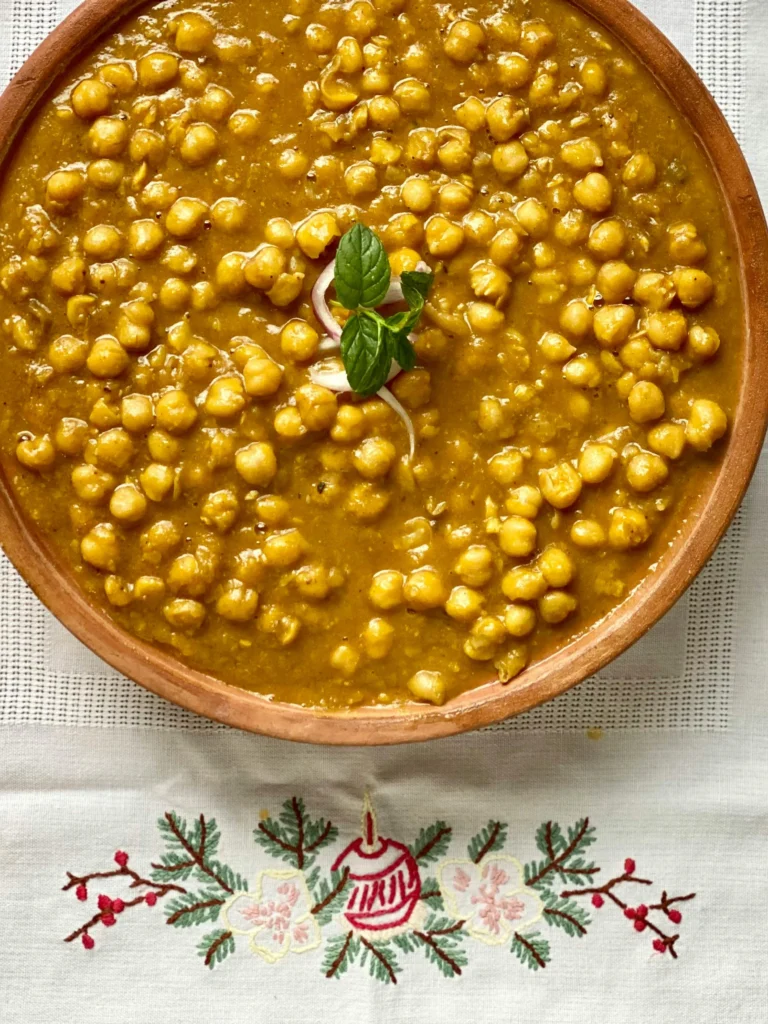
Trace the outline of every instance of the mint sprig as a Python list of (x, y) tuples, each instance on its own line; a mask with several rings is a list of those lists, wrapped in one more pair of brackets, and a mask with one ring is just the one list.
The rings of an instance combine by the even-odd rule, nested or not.
[(384, 301), (390, 286), (391, 270), (386, 252), (379, 238), (365, 225), (357, 223), (341, 238), (336, 256), (334, 269), (337, 298), (344, 307), (352, 312), (342, 332), (341, 341), (341, 355), (349, 383), (354, 391), (364, 397), (374, 394), (386, 383), (393, 359), (405, 370), (413, 368), (417, 357), (408, 336), (419, 322), (433, 279), (433, 273), (416, 271), (402, 273), (400, 282), (409, 309), (384, 318), (375, 308)]

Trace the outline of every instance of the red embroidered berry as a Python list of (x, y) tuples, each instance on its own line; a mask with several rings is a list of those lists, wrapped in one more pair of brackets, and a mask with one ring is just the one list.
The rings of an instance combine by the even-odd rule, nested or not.
[(147, 905), (151, 907), (155, 905), (157, 901), (157, 894), (154, 892), (150, 892), (145, 895), (144, 899)]
[(123, 900), (118, 898), (112, 902), (112, 908), (113, 913), (117, 914), (121, 913), (125, 909), (125, 905)]
[(641, 905), (636, 908), (636, 916), (639, 918), (646, 918), (650, 909), (645, 905)]
[(84, 948), (87, 950), (93, 949), (95, 944), (94, 939), (87, 933), (83, 933), (81, 941)]
[(631, 907), (627, 907), (624, 911), (624, 916), (629, 919), (633, 920), (636, 918), (637, 914), (636, 910)]
[(88, 896), (87, 889), (84, 884), (79, 884), (76, 889), (76, 896), (79, 901), (83, 902), (87, 900)]
[(682, 916), (681, 911), (674, 909), (668, 911), (668, 916), (670, 920), (675, 924), (680, 924), (682, 920)]
[(110, 897), (104, 894), (99, 894), (97, 903), (99, 910), (103, 911), (108, 912), (112, 909), (112, 901)]
[(114, 858), (115, 862), (122, 868), (126, 868), (129, 859), (128, 854), (123, 851), (119, 850), (115, 853)]
[(631, 858), (627, 858), (624, 863), (624, 868), (625, 872), (629, 874), (633, 874), (636, 868), (636, 862)]
[(654, 950), (660, 953), (664, 953), (666, 949), (666, 943), (661, 939), (655, 939), (652, 944)]
[(592, 905), (596, 908), (601, 908), (604, 904), (604, 900), (601, 894), (597, 893), (592, 896)]
[(117, 922), (115, 916), (111, 913), (107, 912), (102, 914), (101, 920), (104, 925), (108, 927), (113, 925)]
[(637, 917), (634, 922), (634, 927), (636, 931), (641, 932), (645, 930), (647, 926), (647, 923), (644, 919)]

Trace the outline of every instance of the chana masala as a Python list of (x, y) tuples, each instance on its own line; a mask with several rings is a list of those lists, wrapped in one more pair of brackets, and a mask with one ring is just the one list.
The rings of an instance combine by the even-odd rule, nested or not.
[(77, 64), (39, 107), (7, 160), (0, 195), (2, 463), (24, 510), (74, 573), (87, 596), (131, 633), (232, 684), (284, 701), (333, 709), (416, 700), (439, 704), (495, 675), (512, 685), (524, 668), (606, 616), (649, 573), (685, 523), (689, 501), (716, 470), (735, 402), (742, 350), (740, 293), (721, 192), (698, 142), (661, 88), (618, 41), (565, 0), (480, 0), (469, 10), (427, 0), (214, 0), (190, 9), (189, 0), (142, 8)]

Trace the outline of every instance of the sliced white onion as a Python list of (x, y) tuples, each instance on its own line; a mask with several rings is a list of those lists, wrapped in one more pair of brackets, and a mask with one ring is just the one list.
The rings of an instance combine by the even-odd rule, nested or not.
[[(313, 364), (307, 369), (311, 381), (338, 393), (345, 393), (353, 391), (345, 371), (337, 359), (332, 360), (328, 359), (320, 363)], [(387, 384), (401, 372), (401, 366), (393, 359), (387, 378)]]
[(402, 421), (408, 434), (409, 442), (409, 462), (413, 459), (415, 452), (415, 433), (413, 424), (406, 410), (387, 387), (383, 387), (377, 393), (380, 398), (387, 403)]
[(321, 355), (326, 356), (340, 351), (340, 338), (334, 338), (326, 336), (319, 342), (318, 351)]
[(326, 300), (326, 293), (334, 278), (334, 262), (332, 261), (321, 273), (314, 284), (311, 295), (314, 312), (318, 319), (324, 326), (331, 339), (341, 339), (341, 328), (333, 316)]

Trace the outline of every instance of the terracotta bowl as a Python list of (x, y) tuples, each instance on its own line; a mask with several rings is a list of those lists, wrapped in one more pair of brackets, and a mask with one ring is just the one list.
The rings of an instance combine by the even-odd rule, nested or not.
[[(195, 712), (239, 728), (288, 739), (327, 744), (373, 745), (425, 740), (470, 730), (527, 710), (557, 696), (594, 673), (640, 638), (679, 598), (709, 558), (739, 506), (759, 455), (768, 419), (768, 235), (758, 196), (745, 160), (725, 120), (700, 79), (671, 43), (626, 0), (571, 0), (623, 41), (654, 75), (697, 134), (718, 176), (736, 246), (744, 308), (744, 355), (737, 409), (720, 468), (690, 508), (681, 533), (650, 575), (614, 612), (584, 635), (530, 668), (509, 686), (492, 680), (440, 707), (364, 708), (345, 713), (328, 713), (267, 700), (189, 668), (163, 652), (131, 637), (86, 601), (70, 573), (23, 514), (4, 475), (0, 474), (0, 543), (36, 594), (73, 634), (115, 668), (153, 692)], [(50, 35), (21, 68), (0, 99), (0, 154), (5, 155), (38, 101), (73, 60), (94, 45), (95, 40), (142, 0), (87, 0)]]

